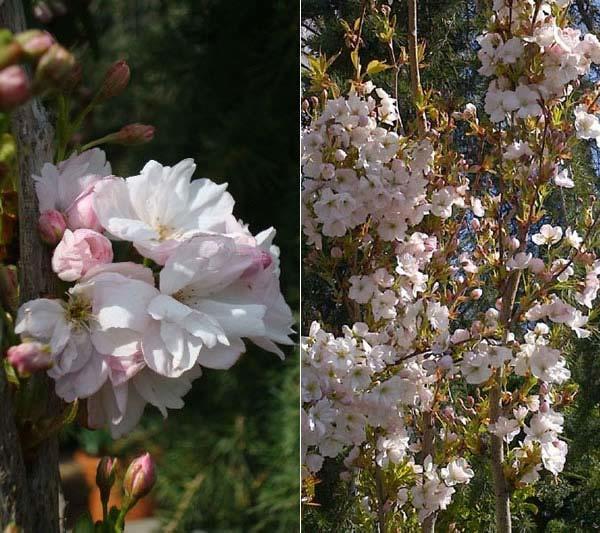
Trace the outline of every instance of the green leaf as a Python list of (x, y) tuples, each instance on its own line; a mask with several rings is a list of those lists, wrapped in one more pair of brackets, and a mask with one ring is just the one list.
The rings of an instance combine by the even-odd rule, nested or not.
[(352, 63), (355, 69), (359, 74), (360, 72), (360, 68), (361, 68), (358, 50), (356, 49), (351, 52), (351, 57)]
[(73, 533), (94, 533), (94, 524), (91, 517), (89, 511), (84, 514), (80, 516), (75, 525), (73, 529)]
[(368, 63), (367, 68), (367, 74), (369, 75), (373, 75), (384, 71), (391, 67), (387, 64), (378, 60), (373, 60)]

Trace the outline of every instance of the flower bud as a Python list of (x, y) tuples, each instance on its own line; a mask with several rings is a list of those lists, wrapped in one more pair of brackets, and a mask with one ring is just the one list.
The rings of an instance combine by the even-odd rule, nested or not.
[[(5, 68), (12, 65), (16, 64), (22, 57), (23, 51), (21, 47), (18, 43), (14, 41), (4, 43), (0, 44), (0, 68)], [(7, 38), (3, 33), (2, 38)]]
[(30, 86), (28, 78), (23, 68), (14, 64), (0, 71), (0, 110), (5, 111), (10, 110), (14, 108), (28, 100), (30, 96)]
[(53, 44), (42, 56), (38, 63), (35, 76), (35, 84), (38, 91), (53, 88), (61, 88), (70, 80), (71, 76), (77, 65), (75, 58), (72, 54), (59, 44)]
[(478, 288), (474, 288), (470, 293), (470, 297), (474, 300), (479, 300), (481, 297), (483, 292), (482, 289)]
[(108, 136), (106, 142), (111, 142), (115, 144), (126, 145), (137, 145), (146, 143), (152, 141), (156, 129), (153, 126), (134, 123), (123, 127), (120, 131)]
[(36, 372), (49, 369), (52, 365), (52, 356), (49, 346), (38, 342), (23, 342), (25, 343), (10, 347), (7, 352), (7, 358), (9, 362), (17, 371), (22, 376), (27, 376)]
[(35, 18), (44, 24), (48, 24), (52, 20), (54, 15), (52, 11), (49, 7), (46, 2), (42, 1), (36, 3), (33, 8), (33, 14)]
[(103, 502), (107, 502), (109, 498), (111, 489), (115, 481), (118, 464), (118, 459), (111, 457), (103, 456), (100, 461), (97, 468), (96, 479), (96, 484), (100, 490), (101, 498)]
[(128, 84), (130, 79), (130, 69), (125, 60), (119, 60), (111, 65), (107, 71), (97, 97), (99, 102), (104, 101), (119, 95), (124, 91)]
[(155, 467), (154, 462), (148, 452), (132, 461), (127, 470), (123, 482), (123, 489), (126, 496), (132, 502), (136, 501), (148, 494), (156, 482)]
[(17, 308), (18, 302), (18, 288), (19, 290), (17, 270), (14, 265), (0, 265), (0, 303), (6, 310), (13, 310)]
[(54, 38), (47, 32), (39, 30), (30, 30), (21, 33), (15, 36), (15, 40), (19, 43), (25, 55), (30, 59), (38, 59), (49, 50), (49, 49), (55, 42)]
[(64, 215), (60, 212), (56, 210), (48, 210), (41, 214), (38, 223), (41, 239), (46, 243), (50, 245), (56, 245), (61, 239), (67, 227), (67, 224)]

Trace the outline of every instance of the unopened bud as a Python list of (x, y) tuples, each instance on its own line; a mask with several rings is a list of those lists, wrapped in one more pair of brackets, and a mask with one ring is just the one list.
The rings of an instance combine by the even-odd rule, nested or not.
[(343, 161), (346, 159), (347, 155), (345, 151), (341, 149), (337, 149), (334, 154), (334, 158), (339, 162)]
[(22, 58), (23, 51), (20, 45), (15, 41), (11, 41), (1, 44), (0, 45), (0, 68), (4, 68), (16, 64)]
[(120, 131), (107, 137), (106, 142), (123, 145), (135, 145), (144, 144), (153, 140), (155, 131), (153, 126), (142, 124), (131, 124), (123, 127)]
[(15, 36), (15, 40), (19, 43), (25, 55), (30, 59), (37, 59), (43, 55), (55, 42), (54, 38), (47, 32), (39, 30), (28, 30), (30, 31), (23, 32)]
[(319, 99), (315, 96), (311, 96), (310, 99), (311, 104), (313, 108), (318, 108), (319, 106)]
[(52, 20), (54, 15), (52, 11), (46, 2), (40, 1), (42, 2), (37, 2), (33, 8), (33, 14), (36, 19), (45, 24), (48, 24)]
[(52, 356), (49, 346), (38, 342), (23, 342), (25, 343), (10, 347), (7, 352), (7, 359), (11, 365), (15, 368), (20, 375), (26, 377), (36, 372), (49, 369), (52, 365)]
[(548, 394), (549, 390), (548, 386), (546, 382), (541, 382), (539, 387), (539, 391), (540, 395), (545, 396)]
[(466, 398), (466, 403), (468, 407), (473, 407), (475, 403), (475, 401), (473, 397), (469, 395)]
[(146, 453), (132, 461), (127, 470), (123, 482), (123, 489), (126, 496), (131, 502), (135, 502), (149, 493), (156, 481), (155, 466), (150, 454)]
[(472, 229), (476, 231), (480, 229), (481, 225), (478, 219), (477, 218), (473, 218), (470, 223), (472, 228)]
[(539, 407), (540, 412), (544, 414), (549, 412), (550, 408), (549, 402), (545, 401), (540, 404), (540, 409)]
[(478, 288), (474, 288), (470, 293), (471, 298), (474, 300), (479, 300), (481, 297), (483, 292), (482, 289)]
[(55, 245), (59, 243), (67, 227), (67, 224), (64, 215), (60, 212), (56, 210), (48, 210), (41, 214), (38, 222), (38, 226), (41, 238), (44, 242), (50, 245)]
[(0, 303), (5, 309), (10, 310), (16, 309), (18, 302), (18, 276), (16, 267), (13, 265), (0, 265)]
[(111, 65), (106, 73), (101, 87), (98, 93), (98, 101), (104, 101), (119, 95), (124, 91), (128, 84), (130, 79), (130, 69), (125, 60), (119, 60)]
[(301, 108), (303, 112), (308, 112), (310, 108), (310, 104), (308, 100), (306, 99), (305, 99), (302, 101)]
[(389, 17), (390, 13), (391, 13), (391, 8), (389, 5), (385, 4), (384, 3), (381, 7), (381, 11), (384, 16)]
[(41, 91), (51, 88), (60, 88), (64, 86), (68, 83), (77, 64), (73, 55), (59, 44), (53, 44), (40, 59), (36, 70), (35, 79), (36, 88)]
[(336, 246), (337, 247), (332, 247), (331, 252), (331, 257), (334, 258), (338, 259), (342, 257), (343, 256), (343, 252), (341, 248)]
[(115, 481), (118, 464), (118, 459), (111, 457), (103, 456), (100, 461), (97, 468), (96, 479), (96, 484), (100, 491), (102, 501), (106, 503), (109, 499), (111, 489)]
[(446, 405), (442, 410), (442, 414), (445, 418), (449, 420), (453, 420), (455, 415), (454, 410), (452, 406)]
[(22, 67), (15, 65), (6, 68), (0, 71), (0, 110), (5, 111), (11, 110), (29, 99), (30, 95), (30, 85), (27, 75)]

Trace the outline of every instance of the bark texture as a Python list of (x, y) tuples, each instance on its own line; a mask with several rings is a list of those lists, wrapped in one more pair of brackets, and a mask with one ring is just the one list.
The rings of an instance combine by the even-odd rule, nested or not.
[[(495, 499), (495, 507), (496, 529), (497, 533), (511, 533), (512, 529), (510, 506), (510, 491), (503, 471), (504, 455), (504, 444), (502, 438), (491, 434), (491, 466)], [(506, 330), (507, 335), (511, 325), (511, 319), (521, 278), (521, 271), (514, 271), (507, 280), (502, 297), (502, 309), (500, 319)], [(495, 382), (490, 392), (489, 398), (490, 406), (490, 423), (496, 423), (502, 412), (501, 400), (502, 388), (502, 378), (501, 371), (497, 370), (495, 374)]]
[[(0, 380), (0, 517), (4, 523), (10, 518), (20, 525), (25, 533), (59, 533), (58, 500), (59, 496), (58, 443), (56, 437), (47, 440), (32, 453), (23, 457), (16, 435), (14, 417), (4, 376)], [(37, 230), (38, 208), (32, 173), (39, 173), (43, 164), (52, 160), (53, 150), (52, 142), (53, 132), (46, 109), (35, 98), (12, 113), (11, 123), (18, 150), (19, 176), (18, 185), (19, 209), (19, 245), (20, 253), (19, 274), (21, 302), (42, 296), (57, 295), (57, 280), (50, 270), (50, 251), (41, 241)], [(0, 26), (9, 28), (14, 32), (23, 31), (26, 25), (22, 0), (5, 0), (0, 6)], [(60, 404), (46, 375), (34, 376), (40, 386), (46, 386), (48, 392), (46, 406), (48, 417), (57, 414)], [(6, 476), (8, 482), (2, 483), (2, 476)]]

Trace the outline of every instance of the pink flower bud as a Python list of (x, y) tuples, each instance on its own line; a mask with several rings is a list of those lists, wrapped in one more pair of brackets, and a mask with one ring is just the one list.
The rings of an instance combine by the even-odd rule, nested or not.
[(130, 76), (130, 69), (125, 60), (119, 60), (111, 65), (106, 73), (101, 87), (98, 93), (98, 101), (104, 101), (117, 96), (122, 93), (129, 84)]
[(112, 262), (113, 254), (111, 242), (105, 237), (99, 233), (88, 229), (78, 229), (73, 232), (66, 229), (62, 239), (55, 249), (52, 259), (52, 268), (59, 278), (65, 281), (74, 281), (80, 278), (89, 270), (95, 266)]
[(539, 387), (539, 391), (540, 395), (544, 396), (548, 394), (549, 390), (548, 386), (546, 382), (541, 382)]
[(333, 247), (331, 250), (331, 257), (334, 258), (341, 258), (343, 255), (342, 249), (338, 247)]
[(37, 92), (53, 88), (60, 88), (67, 84), (71, 83), (71, 78), (73, 73), (76, 69), (77, 64), (74, 56), (59, 44), (53, 44), (42, 56), (38, 63), (35, 75), (35, 84)]
[(481, 298), (483, 290), (479, 288), (475, 288), (477, 289), (473, 289), (470, 293), (470, 295), (473, 300), (478, 300)]
[(23, 68), (14, 64), (0, 71), (0, 110), (7, 111), (14, 108), (28, 100), (30, 96), (30, 84), (27, 76)]
[(48, 24), (52, 20), (54, 15), (52, 11), (47, 4), (47, 3), (42, 1), (35, 4), (33, 8), (33, 14), (35, 18), (44, 24)]
[(135, 124), (126, 125), (118, 132), (109, 136), (108, 137), (106, 142), (111, 142), (115, 144), (126, 145), (137, 145), (149, 142), (154, 138), (155, 129), (153, 126), (134, 123)]
[(41, 239), (46, 243), (53, 246), (57, 244), (61, 239), (67, 226), (67, 223), (62, 213), (56, 210), (48, 210), (41, 214), (38, 223)]
[(548, 413), (550, 409), (550, 406), (548, 402), (546, 401), (545, 401), (540, 404), (540, 406), (539, 411), (542, 413)]
[(15, 40), (20, 44), (23, 51), (26, 56), (31, 59), (36, 59), (42, 56), (55, 42), (54, 38), (47, 32), (39, 30), (29, 30), (16, 35)]
[(470, 223), (473, 230), (476, 231), (480, 229), (481, 225), (478, 219), (477, 218), (473, 218)]
[(153, 460), (148, 452), (132, 461), (127, 470), (123, 482), (123, 490), (127, 498), (134, 502), (148, 494), (154, 485), (156, 480), (155, 467)]
[(118, 464), (118, 459), (111, 457), (103, 456), (98, 464), (96, 476), (96, 484), (100, 490), (102, 501), (107, 502), (109, 498), (111, 489), (115, 481)]
[(7, 358), (9, 362), (17, 371), (21, 376), (27, 376), (36, 372), (49, 369), (52, 365), (52, 358), (49, 346), (38, 342), (26, 342), (9, 348), (7, 352)]
[(449, 420), (453, 420), (455, 415), (453, 407), (449, 405), (446, 405), (442, 410), (442, 414), (445, 418)]

